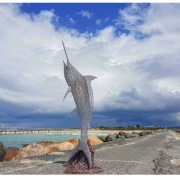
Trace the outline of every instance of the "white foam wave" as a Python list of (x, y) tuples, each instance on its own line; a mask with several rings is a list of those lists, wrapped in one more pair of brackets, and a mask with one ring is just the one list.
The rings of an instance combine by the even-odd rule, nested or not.
[(80, 133), (72, 133), (72, 135), (80, 135)]

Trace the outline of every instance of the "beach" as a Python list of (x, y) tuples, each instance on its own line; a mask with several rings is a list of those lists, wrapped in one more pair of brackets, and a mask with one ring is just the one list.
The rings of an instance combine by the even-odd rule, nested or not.
[[(48, 130), (12, 130), (8, 131), (6, 130), (2, 130), (0, 131), (0, 135), (9, 134), (31, 134), (46, 133), (79, 133), (82, 131), (79, 129), (66, 129), (60, 130), (62, 129), (56, 130), (50, 130), (46, 129)], [(117, 133), (121, 130), (109, 130), (93, 129), (89, 129), (89, 133), (99, 133), (112, 134)], [(135, 132), (140, 132), (143, 130), (138, 130), (134, 129), (136, 130), (123, 130), (123, 131), (128, 133)]]
[[(104, 172), (98, 174), (180, 174), (180, 166), (179, 162), (180, 156), (179, 152), (180, 148), (180, 134), (179, 134), (170, 130), (166, 131), (139, 137), (126, 139), (122, 141), (116, 141), (106, 142), (102, 144), (92, 147), (95, 149), (95, 165), (96, 165), (104, 169)], [(0, 174), (58, 174), (62, 174), (65, 169), (63, 165), (67, 160), (71, 152), (72, 151), (66, 151), (62, 152), (54, 152), (48, 155), (17, 159), (13, 161), (0, 163)]]

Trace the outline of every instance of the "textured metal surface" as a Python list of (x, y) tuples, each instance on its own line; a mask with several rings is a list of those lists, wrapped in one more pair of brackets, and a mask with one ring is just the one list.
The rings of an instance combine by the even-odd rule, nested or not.
[(81, 121), (81, 138), (77, 146), (73, 151), (68, 161), (69, 162), (73, 156), (80, 151), (83, 151), (87, 158), (89, 163), (89, 167), (93, 166), (92, 165), (92, 162), (91, 153), (88, 146), (87, 142), (88, 136), (88, 131), (90, 124), (92, 111), (93, 109), (93, 93), (91, 85), (91, 81), (95, 79), (96, 77), (89, 75), (87, 75), (83, 76), (70, 62), (68, 58), (66, 50), (63, 42), (62, 41), (67, 60), (67, 65), (63, 60), (64, 66), (64, 76), (68, 85), (68, 89), (66, 93), (65, 94), (64, 99), (65, 99), (67, 95), (71, 92), (73, 96), (76, 106), (76, 108), (72, 111), (77, 113)]

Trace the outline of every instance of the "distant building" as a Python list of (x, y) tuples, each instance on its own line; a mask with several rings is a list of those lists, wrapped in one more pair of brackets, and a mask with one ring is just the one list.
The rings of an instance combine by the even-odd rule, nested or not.
[(145, 128), (155, 128), (155, 126), (145, 126)]

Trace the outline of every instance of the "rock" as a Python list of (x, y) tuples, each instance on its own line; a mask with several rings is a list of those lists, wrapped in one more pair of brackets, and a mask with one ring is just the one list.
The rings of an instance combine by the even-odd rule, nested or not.
[(124, 133), (124, 136), (127, 138), (131, 138), (131, 135), (128, 133)]
[(118, 134), (122, 136), (125, 136), (126, 133), (121, 131), (118, 133)]
[(114, 133), (113, 136), (117, 136), (118, 134), (119, 133)]
[(129, 135), (133, 138), (134, 137), (138, 137), (141, 136), (137, 133), (132, 133)]
[(122, 140), (125, 139), (125, 136), (119, 135), (118, 133), (117, 138), (118, 140)]
[(177, 133), (180, 133), (180, 130), (176, 130)]
[(144, 131), (142, 132), (140, 132), (139, 135), (142, 136), (146, 135), (146, 132)]
[(66, 141), (64, 142), (69, 142), (75, 146), (73, 147), (76, 147), (79, 141), (79, 139), (74, 138)]
[(39, 142), (35, 144), (39, 144), (43, 146), (44, 147), (45, 147), (56, 142), (52, 141), (41, 141), (43, 142)]
[(29, 145), (30, 144), (24, 144), (23, 147), (25, 147)]
[[(90, 141), (90, 145), (92, 146), (100, 144), (104, 143), (103, 142), (101, 139), (95, 136), (89, 136), (89, 138), (88, 138)], [(69, 142), (75, 146), (73, 147), (76, 147), (79, 141), (79, 139), (74, 139), (76, 138), (72, 139), (66, 141), (64, 142)]]
[(49, 145), (45, 147), (44, 148), (45, 154), (48, 154), (54, 152), (58, 152), (62, 151), (71, 150), (75, 148), (75, 147), (72, 143), (68, 142), (61, 142), (59, 143), (54, 143)]
[(11, 161), (17, 154), (19, 150), (19, 148), (15, 147), (7, 147), (9, 148), (5, 148), (6, 154), (3, 161)]
[(137, 132), (133, 132), (130, 134), (139, 134)]
[(105, 136), (97, 136), (100, 140), (104, 142), (105, 140)]
[(152, 132), (151, 131), (147, 131), (146, 134), (152, 134)]
[(114, 141), (116, 140), (116, 137), (111, 134), (110, 134), (105, 138), (105, 142)]
[(102, 144), (104, 142), (97, 137), (95, 136), (89, 136), (89, 138), (88, 138), (90, 141), (90, 145), (93, 146), (100, 144)]
[(3, 143), (0, 142), (0, 162), (3, 162), (3, 160), (6, 154), (5, 148), (3, 144)]
[(19, 158), (27, 157), (36, 156), (45, 155), (45, 151), (43, 146), (39, 144), (33, 143), (34, 144), (30, 144), (25, 147), (23, 147), (20, 149), (19, 150), (17, 154), (14, 158), (14, 159)]

